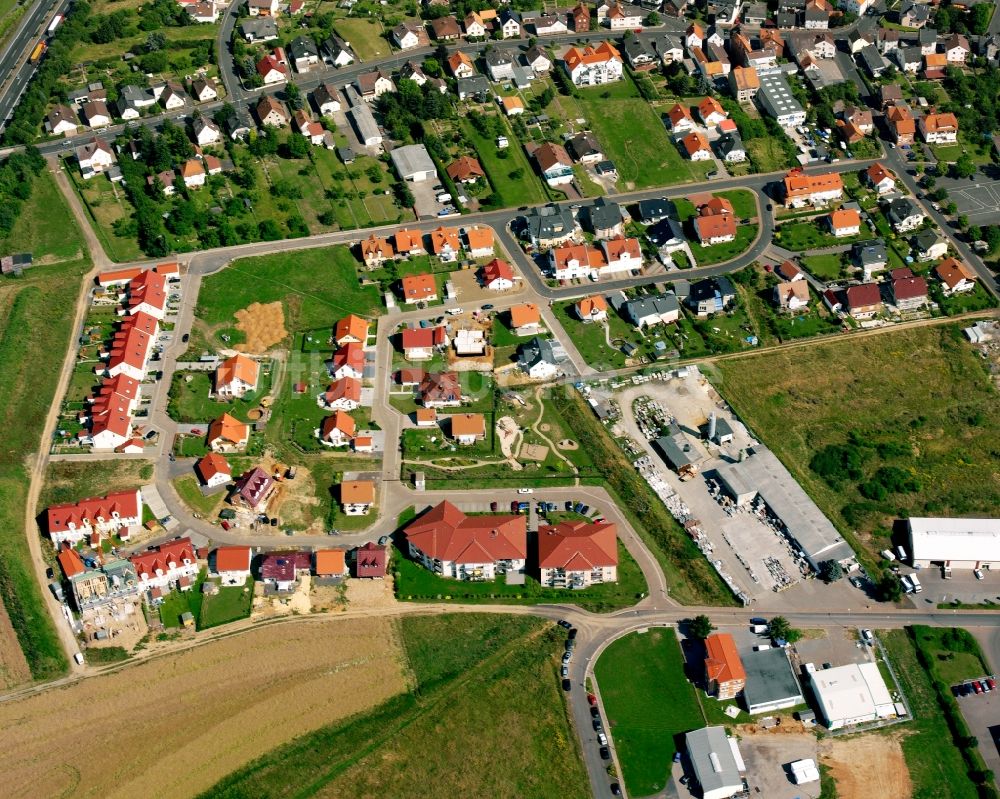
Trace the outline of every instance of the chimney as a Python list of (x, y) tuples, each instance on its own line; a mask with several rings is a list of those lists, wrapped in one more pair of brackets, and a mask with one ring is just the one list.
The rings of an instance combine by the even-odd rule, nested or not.
[(708, 440), (714, 440), (716, 436), (716, 428), (717, 424), (716, 417), (716, 413), (713, 411), (710, 416), (708, 431)]

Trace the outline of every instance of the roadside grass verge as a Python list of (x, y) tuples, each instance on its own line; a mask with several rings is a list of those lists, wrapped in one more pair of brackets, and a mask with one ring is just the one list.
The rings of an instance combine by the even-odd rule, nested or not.
[(95, 461), (54, 461), (49, 463), (39, 500), (40, 511), (49, 505), (74, 502), (84, 498), (105, 495), (110, 492), (137, 488), (152, 478), (153, 472), (152, 463), (141, 460), (123, 460), (106, 459)]
[(207, 519), (211, 519), (225, 495), (225, 491), (207, 496), (202, 494), (197, 478), (191, 474), (177, 479), (172, 483), (178, 495), (184, 503)]
[(915, 797), (925, 796), (937, 799), (975, 799), (978, 795), (975, 787), (969, 778), (959, 750), (952, 743), (952, 735), (936, 696), (932, 678), (922, 665), (911, 637), (906, 630), (892, 630), (878, 634), (908, 700), (914, 716), (914, 722), (907, 727), (910, 733), (902, 738), (902, 749), (913, 784)]
[(35, 270), (41, 265), (81, 259), (83, 255), (79, 231), (68, 205), (63, 201), (54, 179), (48, 171), (44, 170), (33, 180), (31, 197), (24, 205), (9, 235), (0, 239), (0, 253), (32, 252)]
[(594, 670), (626, 786), (630, 795), (647, 796), (663, 790), (668, 779), (674, 753), (680, 748), (682, 733), (702, 727), (705, 722), (694, 687), (685, 677), (683, 654), (673, 628), (654, 628), (644, 633), (632, 633), (611, 643), (600, 656)]
[(411, 690), (370, 711), (300, 737), (225, 778), (202, 796), (223, 799), (230, 797), (373, 797), (396, 796), (441, 798), (459, 795), (508, 798), (549, 795), (557, 784), (561, 796), (582, 799), (590, 794), (575, 734), (569, 729), (566, 708), (559, 689), (555, 654), (560, 650), (561, 637), (553, 626), (533, 618), (464, 614), (400, 619), (399, 628), (413, 682)]
[(567, 389), (552, 392), (551, 403), (578, 441), (586, 441), (591, 458), (605, 486), (616, 500), (617, 505), (649, 547), (663, 569), (671, 597), (683, 604), (704, 604), (731, 606), (736, 602), (731, 592), (705, 558), (630, 462), (577, 392)]
[[(70, 340), (73, 308), (82, 278), (89, 268), (89, 261), (77, 260), (54, 266), (34, 267), (19, 280), (6, 278), (1, 281), (8, 296), (0, 299), (0, 317), (4, 321), (0, 335), (0, 417), (5, 433), (0, 459), (0, 577), (0, 595), (32, 675), (37, 680), (50, 679), (66, 673), (67, 663), (53, 623), (48, 613), (33, 568), (26, 535), (38, 535), (34, 529), (25, 530), (25, 507), (31, 478), (29, 457), (37, 451), (47, 413), (53, 400), (65, 349)], [(80, 249), (79, 231), (71, 220), (67, 220), (66, 237), (75, 235)], [(50, 212), (54, 215), (62, 214), (64, 206), (54, 198)]]
[[(862, 544), (868, 547), (866, 562), (874, 563), (875, 553), (888, 545), (895, 520), (913, 515), (950, 516), (991, 515), (1000, 504), (1000, 489), (995, 478), (995, 443), (1000, 432), (1000, 399), (977, 355), (964, 340), (957, 324), (896, 331), (851, 341), (822, 343), (790, 353), (774, 352), (717, 363), (721, 379), (716, 386), (757, 437), (770, 447), (857, 551), (864, 556)], [(856, 463), (860, 464), (836, 470), (836, 462)]]

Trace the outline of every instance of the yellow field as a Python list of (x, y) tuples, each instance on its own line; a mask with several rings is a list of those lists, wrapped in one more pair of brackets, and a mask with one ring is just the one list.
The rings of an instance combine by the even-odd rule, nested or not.
[(377, 618), (278, 624), (228, 638), (20, 700), (0, 704), (0, 764), (6, 797), (72, 796), (77, 797), (188, 797), (207, 789), (228, 773), (296, 736), (375, 705), (405, 689), (401, 652), (393, 622)]

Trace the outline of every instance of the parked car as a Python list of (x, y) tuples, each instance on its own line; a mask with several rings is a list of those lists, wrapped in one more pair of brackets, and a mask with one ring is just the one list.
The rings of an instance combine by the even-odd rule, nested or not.
[(606, 746), (602, 746), (599, 751), (600, 757), (604, 760), (610, 760), (610, 749)]
[(517, 494), (531, 494), (533, 493), (533, 489), (531, 488), (521, 488), (517, 489)]
[(615, 782), (616, 783), (611, 783), (609, 787), (611, 792), (613, 796), (621, 796), (622, 794), (621, 788), (619, 783)]
[(588, 693), (587, 698), (588, 703), (592, 706), (595, 706), (597, 703), (597, 696), (591, 693)]
[(592, 718), (592, 726), (595, 732), (599, 732), (603, 730), (603, 726), (601, 718)]
[(975, 576), (977, 580), (983, 580), (984, 578), (984, 574), (982, 570), (978, 568), (974, 569), (974, 576)]
[(603, 746), (608, 745), (608, 738), (604, 732), (598, 732), (597, 736), (599, 744)]
[(571, 661), (572, 657), (572, 651), (565, 651), (562, 658), (562, 662), (567, 665)]
[(574, 640), (577, 635), (578, 630), (574, 627), (569, 627), (567, 635), (569, 640)]
[(600, 714), (600, 709), (595, 706), (590, 706), (590, 714), (593, 718), (597, 718)]
[(568, 679), (562, 679), (562, 689), (567, 692), (571, 690), (571, 681)]
[(511, 513), (518, 513), (518, 511), (519, 503), (515, 500), (510, 503), (510, 509)]
[(187, 343), (189, 341), (190, 335), (186, 333), (182, 335), (182, 341), (183, 343)]
[(991, 689), (986, 680), (979, 680), (978, 683), (982, 688), (984, 693), (988, 693)]
[(571, 629), (572, 625), (568, 620), (562, 619), (557, 622), (558, 625), (567, 629)]
[(992, 690), (996, 690), (996, 681), (991, 677), (986, 679), (987, 686)]
[(564, 664), (563, 664), (561, 668), (561, 676), (562, 678), (566, 678), (569, 676), (569, 672), (568, 665)]
[(983, 692), (981, 687), (977, 681), (973, 681), (970, 683), (975, 694), (979, 694)]
[(497, 512), (498, 508), (498, 504), (495, 500), (490, 503), (490, 508), (491, 512)]
[(571, 500), (567, 500), (569, 501), (566, 501), (564, 506), (566, 512), (570, 512), (572, 511), (574, 506), (574, 502)]

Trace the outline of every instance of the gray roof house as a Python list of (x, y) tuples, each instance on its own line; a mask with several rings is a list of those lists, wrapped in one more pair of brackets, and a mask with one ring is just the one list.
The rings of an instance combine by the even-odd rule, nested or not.
[(580, 132), (566, 141), (566, 149), (574, 160), (578, 162), (587, 163), (602, 160), (603, 154), (600, 145), (595, 136), (589, 132)]
[(672, 293), (668, 292), (657, 296), (645, 296), (629, 300), (621, 306), (620, 312), (625, 319), (638, 328), (642, 328), (655, 325), (672, 323), (678, 319), (680, 309), (677, 297)]
[(661, 255), (666, 255), (675, 250), (685, 246), (686, 240), (681, 223), (671, 217), (664, 217), (646, 229), (646, 235), (649, 241), (657, 248)]
[(320, 60), (319, 49), (315, 42), (312, 38), (299, 35), (288, 44), (288, 55), (294, 66), (296, 71), (300, 73), (307, 72), (314, 66), (318, 65)]
[(888, 264), (887, 251), (884, 243), (880, 238), (872, 241), (857, 243), (853, 246), (851, 255), (855, 263), (862, 268), (866, 279), (875, 272), (884, 270)]
[(673, 210), (673, 204), (665, 198), (652, 198), (638, 201), (638, 208), (640, 219), (645, 223), (655, 223), (665, 218), (671, 214)]
[(240, 23), (240, 32), (248, 43), (273, 40), (278, 38), (278, 31), (276, 22), (274, 18), (269, 16), (250, 17)]
[(889, 63), (874, 44), (870, 44), (863, 47), (858, 55), (858, 60), (861, 66), (867, 71), (870, 76), (877, 78), (889, 67)]
[(559, 370), (559, 365), (568, 358), (566, 351), (558, 341), (553, 339), (544, 339), (537, 336), (519, 347), (518, 364), (523, 371), (533, 378), (542, 379), (554, 376)]
[(482, 95), (488, 99), (491, 93), (489, 81), (486, 76), (479, 74), (457, 79), (457, 91), (459, 99), (462, 100), (478, 95)]
[(624, 225), (621, 207), (615, 202), (607, 200), (603, 197), (599, 197), (587, 210), (587, 215), (591, 229), (597, 238), (612, 238), (622, 233)]
[(495, 48), (486, 52), (483, 58), (486, 65), (487, 71), (491, 79), (496, 82), (512, 78), (515, 61), (512, 55), (507, 50)]
[(723, 311), (735, 298), (735, 292), (731, 282), (724, 276), (710, 278), (693, 283), (687, 300), (688, 304), (700, 316)]
[(530, 241), (534, 247), (550, 247), (564, 242), (573, 237), (577, 230), (577, 225), (571, 209), (567, 206), (550, 204), (539, 208), (533, 208), (524, 215), (515, 219), (515, 224), (521, 237)]
[(897, 231), (901, 232), (914, 229), (920, 225), (925, 217), (917, 204), (908, 198), (899, 198), (891, 201), (888, 205), (886, 215), (889, 221)]

